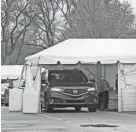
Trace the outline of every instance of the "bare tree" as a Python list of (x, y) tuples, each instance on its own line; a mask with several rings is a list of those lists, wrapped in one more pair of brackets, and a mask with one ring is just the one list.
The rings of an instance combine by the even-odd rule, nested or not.
[(23, 2), (20, 0), (2, 0), (2, 20), (1, 24), (2, 30), (2, 38), (1, 42), (2, 50), (2, 59), (4, 64), (9, 64), (10, 62), (10, 56), (13, 52), (18, 44), (20, 43), (19, 41), (24, 38), (23, 36), (27, 29), (30, 25), (32, 21), (35, 16), (32, 17), (32, 19), (27, 19), (23, 14), (24, 10), (25, 11), (29, 4), (29, 1)]
[[(5, 64), (10, 64), (10, 57), (12, 61), (13, 59), (14, 54), (16, 54), (16, 57), (14, 62), (17, 63), (20, 58), (20, 56), (25, 56), (23, 51), (22, 50), (25, 46), (29, 46), (32, 47), (45, 49), (58, 43), (61, 39), (60, 40), (60, 35), (63, 30), (65, 25), (69, 22), (68, 20), (69, 16), (72, 12), (76, 4), (75, 0), (38, 0), (40, 1), (34, 0), (22, 0), (24, 1), (18, 0), (2, 0), (2, 20), (1, 18), (2, 35), (1, 44), (2, 50), (1, 54), (2, 58), (2, 63)], [(30, 53), (32, 52), (33, 53), (31, 50)]]
[(75, 12), (74, 14), (70, 16), (71, 24), (64, 32), (64, 36), (67, 38), (75, 37), (76, 38), (136, 38), (135, 34), (136, 28), (134, 23), (135, 21), (135, 16), (132, 12), (132, 9), (130, 4), (126, 2), (122, 3), (118, 0), (78, 0)]
[(77, 4), (77, 1), (79, 0), (55, 0), (55, 2), (62, 17), (63, 24), (59, 30), (59, 32), (60, 32), (58, 37), (57, 38), (57, 43), (64, 41), (66, 38), (64, 33), (66, 29), (67, 30), (70, 26), (72, 27), (71, 21), (70, 18), (71, 15), (74, 14)]
[[(31, 1), (31, 10), (34, 11), (32, 12), (37, 14), (33, 22), (33, 31), (35, 38), (34, 40), (37, 46), (38, 45), (43, 46), (44, 49), (52, 46), (58, 43), (60, 39), (59, 40), (59, 36), (63, 30), (62, 30), (64, 26), (68, 23), (68, 17), (72, 12), (73, 11), (76, 4), (75, 0), (40, 0), (38, 1), (35, 0)], [(29, 15), (27, 14), (26, 14), (27, 16)], [(34, 30), (35, 28), (35, 32)], [(32, 40), (31, 41), (32, 43)]]
[[(37, 29), (33, 32), (35, 33), (36, 40), (39, 46), (40, 45), (41, 45), (47, 48), (48, 47), (53, 46), (55, 43), (55, 36), (57, 25), (59, 25), (59, 23), (56, 19), (57, 11), (58, 10), (56, 4), (51, 0), (38, 0), (40, 1), (33, 0), (33, 3), (30, 4), (32, 4), (31, 9), (32, 7), (34, 11), (37, 15), (34, 20), (33, 23), (33, 27), (34, 27)], [(33, 4), (34, 3), (36, 4)]]
[(75, 10), (77, 0), (57, 0), (53, 1), (55, 2), (57, 6), (60, 11), (60, 14), (61, 12), (64, 18), (64, 21), (65, 19), (68, 23), (69, 22), (69, 18), (70, 14), (74, 13), (74, 8)]

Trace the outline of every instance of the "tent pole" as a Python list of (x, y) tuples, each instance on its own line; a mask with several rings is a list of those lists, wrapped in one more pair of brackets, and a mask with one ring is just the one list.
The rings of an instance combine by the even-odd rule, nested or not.
[[(41, 74), (42, 70), (41, 69), (42, 69), (40, 65), (37, 66), (40, 68), (40, 78), (39, 77), (40, 81), (40, 97), (41, 95)], [(39, 107), (38, 113), (41, 113), (41, 101), (40, 100), (41, 100), (39, 96)]]
[(118, 70), (116, 71), (118, 71), (117, 76), (118, 74), (118, 112), (122, 112), (122, 96), (121, 83), (120, 76), (121, 78), (120, 73), (120, 69), (121, 71), (120, 66), (121, 64), (118, 60), (117, 65)]
[(98, 61), (96, 65), (97, 73), (97, 80), (101, 80), (102, 76), (102, 67), (100, 61)]

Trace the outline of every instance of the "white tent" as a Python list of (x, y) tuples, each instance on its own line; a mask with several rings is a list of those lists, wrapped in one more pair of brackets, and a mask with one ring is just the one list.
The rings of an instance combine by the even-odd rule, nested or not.
[[(30, 100), (30, 91), (39, 92), (39, 94), (37, 94), (37, 103), (40, 92), (40, 72), (41, 72), (40, 68), (40, 64), (55, 64), (59, 61), (62, 64), (74, 64), (79, 62), (84, 63), (96, 64), (99, 60), (102, 64), (114, 64), (118, 62), (118, 77), (119, 75), (118, 82), (119, 89), (118, 92), (118, 111), (136, 111), (136, 57), (136, 40), (124, 39), (69, 39), (57, 45), (33, 55), (26, 58), (25, 59), (27, 67), (26, 76), (26, 89), (25, 87), (24, 97), (28, 96)], [(29, 109), (28, 111), (28, 107), (33, 101), (33, 100), (29, 102), (25, 98), (23, 102), (24, 106), (22, 107), (24, 107), (23, 111), (29, 113), (33, 113), (38, 110), (39, 102), (38, 104), (35, 111), (33, 110), (35, 109)], [(35, 77), (35, 80), (32, 79)], [(29, 97), (28, 95), (29, 92)]]
[(96, 63), (99, 61), (102, 63), (107, 64), (116, 63), (117, 61), (118, 60), (123, 63), (135, 63), (136, 61), (136, 40), (122, 39), (123, 40), (113, 39), (69, 39), (57, 45), (33, 55), (26, 58), (27, 63), (38, 64), (56, 64), (58, 60), (59, 61), (63, 64), (73, 64), (78, 62), (79, 61), (83, 62), (84, 63)]
[(1, 79), (5, 79), (9, 78), (10, 79), (15, 79), (20, 78), (22, 69), (23, 67), (23, 65), (2, 65), (1, 68)]

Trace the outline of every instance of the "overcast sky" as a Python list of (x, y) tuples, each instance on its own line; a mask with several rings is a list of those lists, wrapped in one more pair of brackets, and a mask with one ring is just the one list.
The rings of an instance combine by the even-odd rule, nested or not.
[[(136, 15), (136, 0), (125, 0), (126, 1), (130, 2), (132, 6), (133, 9), (134, 7), (134, 12)], [(124, 0), (120, 0), (123, 1), (124, 1)]]
[(131, 2), (133, 9), (134, 7), (134, 11), (136, 14), (136, 0), (127, 0)]

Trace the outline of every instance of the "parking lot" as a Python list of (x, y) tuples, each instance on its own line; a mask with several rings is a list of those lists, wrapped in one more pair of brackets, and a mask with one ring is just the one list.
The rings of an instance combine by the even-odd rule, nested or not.
[(76, 132), (74, 131), (83, 132), (113, 132), (126, 132), (130, 131), (131, 132), (135, 132), (136, 130), (136, 112), (127, 112), (123, 113), (111, 112), (103, 111), (105, 112), (98, 111), (95, 113), (89, 113), (85, 108), (80, 112), (75, 112), (73, 108), (67, 109), (57, 109), (52, 113), (45, 113), (43, 110), (41, 114), (23, 114), (20, 112), (9, 112), (7, 107), (2, 106), (1, 109), (1, 114), (2, 114), (1, 118), (2, 124), (1, 122), (2, 128), (2, 132)]

